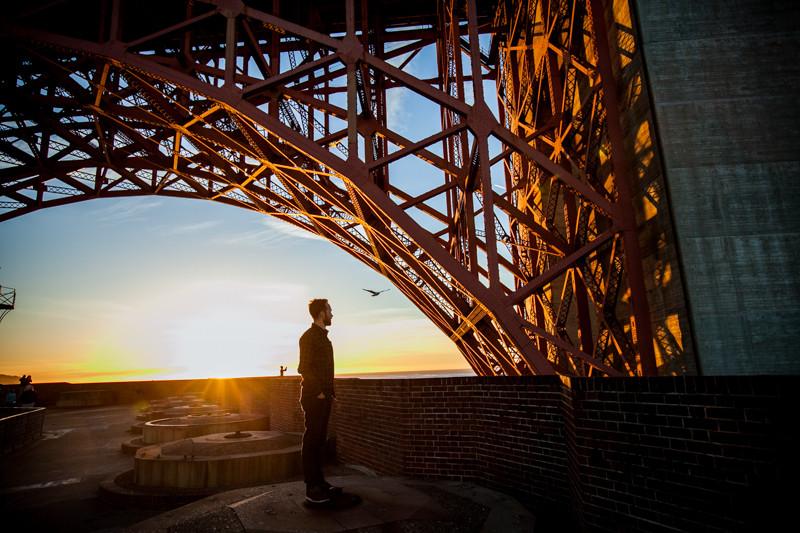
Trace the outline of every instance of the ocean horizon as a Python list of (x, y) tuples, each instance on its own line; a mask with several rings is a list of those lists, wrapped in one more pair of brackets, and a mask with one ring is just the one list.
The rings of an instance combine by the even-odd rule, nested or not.
[[(445, 369), (443, 370), (417, 370), (370, 372), (360, 372), (336, 373), (335, 378), (383, 379), (416, 379), (473, 376), (477, 375), (470, 369)], [(35, 385), (41, 385), (49, 383), (68, 383), (72, 384), (91, 383), (117, 383), (135, 381), (179, 381), (197, 379), (235, 379), (253, 377), (267, 377), (267, 375), (254, 375), (252, 376), (239, 376), (222, 378), (202, 377), (167, 377), (147, 379), (143, 378), (135, 379), (103, 379), (95, 381), (88, 381), (78, 380), (72, 381), (68, 379), (36, 381)], [(0, 379), (0, 386), (18, 386), (19, 376), (1, 374)], [(286, 377), (299, 377), (294, 372)]]
[(335, 378), (350, 378), (373, 379), (420, 379), (431, 378), (454, 377), (475, 376), (476, 374), (470, 369), (449, 369), (445, 370), (429, 370), (407, 371), (393, 371), (360, 373), (350, 373), (336, 374)]

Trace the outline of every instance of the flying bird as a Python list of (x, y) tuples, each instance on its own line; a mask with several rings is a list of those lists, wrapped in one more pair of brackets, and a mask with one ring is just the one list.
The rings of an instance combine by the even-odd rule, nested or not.
[(370, 293), (372, 297), (378, 296), (380, 294), (384, 292), (386, 292), (391, 289), (387, 289), (380, 291), (376, 291), (368, 289), (361, 289), (363, 290)]

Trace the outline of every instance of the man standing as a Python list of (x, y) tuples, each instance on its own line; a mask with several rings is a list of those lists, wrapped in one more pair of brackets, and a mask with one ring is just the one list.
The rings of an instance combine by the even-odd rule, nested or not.
[(305, 429), (302, 445), (302, 457), (307, 500), (312, 503), (324, 503), (341, 494), (341, 489), (330, 485), (324, 478), (322, 466), (329, 418), (332, 402), (335, 397), (334, 384), (334, 361), (332, 344), (328, 338), (327, 326), (332, 325), (332, 311), (327, 299), (312, 299), (307, 307), (314, 322), (299, 339), (300, 354), (298, 372), (302, 375), (301, 404), (305, 417)]

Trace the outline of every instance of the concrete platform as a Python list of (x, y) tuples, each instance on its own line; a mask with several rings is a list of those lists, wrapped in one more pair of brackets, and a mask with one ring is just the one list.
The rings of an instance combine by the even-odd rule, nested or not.
[(363, 502), (355, 507), (344, 509), (310, 508), (304, 504), (305, 484), (298, 481), (228, 491), (162, 514), (130, 527), (127, 531), (141, 533), (197, 531), (329, 533), (358, 531), (366, 533), (395, 532), (435, 533), (444, 532), (483, 533), (498, 532), (534, 532), (535, 518), (516, 501), (508, 496), (470, 483), (454, 482), (429, 482), (405, 478), (388, 478), (363, 475), (329, 476), (330, 482), (362, 497)]
[(43, 438), (26, 448), (0, 457), (0, 514), (9, 528), (31, 531), (85, 532), (94, 531), (116, 531), (155, 515), (160, 511), (131, 507), (118, 507), (106, 504), (98, 498), (98, 484), (113, 474), (132, 468), (133, 459), (119, 451), (120, 443), (132, 437), (126, 431), (136, 413), (133, 405), (72, 409), (46, 409)]
[(0, 457), (0, 514), (8, 525), (21, 525), (28, 531), (86, 532), (154, 531), (193, 532), (210, 531), (244, 531), (321, 532), (346, 531), (366, 533), (391, 532), (418, 532), (509, 533), (534, 531), (534, 518), (509, 496), (470, 484), (422, 481), (402, 478), (379, 478), (358, 467), (343, 465), (329, 465), (324, 469), (330, 481), (362, 496), (363, 502), (357, 507), (340, 511), (304, 507), (304, 486), (299, 476), (284, 483), (258, 486), (217, 493), (181, 507), (175, 506), (186, 502), (159, 499), (160, 509), (141, 506), (126, 498), (117, 502), (99, 497), (100, 483), (133, 467), (133, 459), (119, 451), (121, 443), (132, 438), (127, 431), (136, 413), (134, 405), (77, 409), (47, 409), (44, 425), (44, 437), (29, 447)]

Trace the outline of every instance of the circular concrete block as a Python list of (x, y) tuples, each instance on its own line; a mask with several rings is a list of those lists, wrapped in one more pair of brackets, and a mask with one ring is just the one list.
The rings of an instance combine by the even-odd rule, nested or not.
[(155, 444), (215, 433), (256, 430), (268, 430), (269, 419), (264, 415), (258, 414), (240, 414), (224, 413), (226, 414), (202, 415), (189, 415), (182, 417), (153, 420), (144, 424), (142, 433), (144, 444)]
[(288, 478), (299, 473), (302, 468), (300, 450), (301, 435), (270, 431), (256, 431), (247, 431), (248, 436), (229, 438), (230, 433), (219, 433), (189, 438), (157, 445), (143, 447), (136, 452), (133, 484), (140, 487), (155, 487), (185, 489), (196, 489), (244, 486), (259, 483), (267, 483)]
[(137, 415), (136, 419), (142, 421), (148, 421), (166, 418), (173, 418), (191, 415), (223, 415), (230, 411), (221, 408), (215, 404), (193, 403), (191, 404), (185, 404), (171, 407), (167, 406), (163, 406), (156, 408), (151, 407), (143, 410)]

